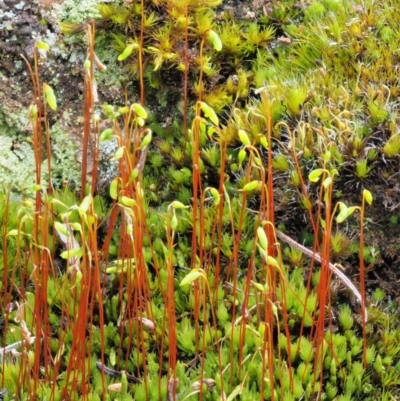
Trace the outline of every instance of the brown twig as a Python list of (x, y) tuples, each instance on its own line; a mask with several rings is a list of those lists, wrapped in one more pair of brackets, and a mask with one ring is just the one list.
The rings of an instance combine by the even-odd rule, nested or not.
[[(103, 364), (99, 361), (97, 362), (96, 363), (96, 368), (101, 372), (111, 377), (117, 378), (121, 377), (122, 373), (120, 371), (112, 369)], [(129, 383), (135, 384), (139, 384), (143, 382), (142, 381), (134, 376), (126, 373), (126, 377)]]
[[(276, 234), (279, 239), (313, 259), (322, 264), (322, 258), (319, 253), (315, 253), (309, 249), (294, 240), (279, 230), (275, 229)], [(343, 283), (354, 295), (360, 304), (362, 304), (362, 298), (360, 293), (358, 290), (347, 276), (333, 264), (329, 261), (329, 268)], [(368, 313), (367, 315), (367, 310), (365, 307), (365, 319), (367, 322)]]

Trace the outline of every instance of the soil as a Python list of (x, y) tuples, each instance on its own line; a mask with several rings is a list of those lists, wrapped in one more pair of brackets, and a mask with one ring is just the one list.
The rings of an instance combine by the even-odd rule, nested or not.
[[(59, 41), (60, 31), (52, 10), (55, 4), (61, 4), (62, 0), (55, 1), (51, 0), (17, 1), (0, 0), (0, 10), (13, 15), (3, 19), (2, 24), (7, 26), (0, 30), (0, 70), (3, 75), (0, 81), (0, 102), (7, 105), (7, 113), (18, 113), (29, 106), (33, 101), (32, 81), (26, 64), (22, 57), (26, 58), (29, 63), (33, 64), (33, 50), (36, 37), (45, 37), (50, 36)], [(63, 122), (61, 116), (67, 112), (69, 116), (67, 127), (73, 136), (81, 132), (80, 126), (81, 104), (83, 85), (83, 80), (77, 65), (66, 61), (64, 55), (54, 55), (50, 50), (45, 60), (42, 56), (39, 60), (39, 65), (41, 80), (51, 85), (55, 84), (58, 92), (64, 94), (58, 101), (58, 112), (52, 114), (50, 125), (57, 121)], [(73, 45), (66, 48), (65, 53), (75, 50)], [(27, 127), (28, 133), (31, 128)]]

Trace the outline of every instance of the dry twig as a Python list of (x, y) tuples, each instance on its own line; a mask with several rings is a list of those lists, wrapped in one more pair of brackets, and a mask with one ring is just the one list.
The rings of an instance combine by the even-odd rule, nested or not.
[[(322, 258), (319, 253), (315, 253), (309, 249), (302, 245), (297, 242), (282, 232), (277, 229), (275, 229), (276, 234), (279, 239), (313, 259), (322, 264)], [(362, 305), (362, 298), (360, 293), (348, 277), (339, 269), (333, 264), (329, 261), (329, 268), (343, 283), (354, 295), (360, 304)], [(364, 312), (365, 316), (365, 321), (367, 321), (368, 314), (366, 308)]]

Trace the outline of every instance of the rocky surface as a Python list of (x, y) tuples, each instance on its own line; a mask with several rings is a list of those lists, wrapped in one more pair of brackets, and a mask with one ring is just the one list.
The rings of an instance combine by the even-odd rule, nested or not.
[(26, 61), (32, 64), (35, 41), (41, 40), (50, 45), (50, 51), (45, 54), (40, 51), (39, 64), (40, 80), (55, 89), (58, 105), (57, 111), (48, 113), (51, 130), (51, 142), (53, 154), (53, 180), (57, 186), (65, 182), (80, 182), (80, 166), (76, 152), (79, 147), (82, 127), (83, 71), (82, 67), (86, 52), (83, 37), (65, 41), (56, 20), (63, 18), (85, 19), (97, 14), (96, 1), (77, 2), (72, 0), (58, 1), (41, 0), (29, 1), (12, 1), (2, 0), (0, 4), (0, 153), (0, 182), (11, 185), (13, 191), (18, 192), (26, 190), (33, 182), (34, 161), (31, 143), (31, 127), (27, 115), (28, 106), (33, 103), (32, 81)]

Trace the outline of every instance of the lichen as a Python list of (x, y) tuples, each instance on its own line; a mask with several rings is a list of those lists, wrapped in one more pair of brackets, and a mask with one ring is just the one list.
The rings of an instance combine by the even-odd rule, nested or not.
[(95, 19), (100, 17), (97, 6), (100, 0), (87, 0), (83, 2), (79, 0), (66, 0), (59, 6), (58, 17), (61, 21), (67, 21), (80, 23), (85, 21), (88, 19), (93, 18)]
[(117, 101), (123, 101), (123, 86), (127, 84), (126, 74), (126, 70), (124, 71), (125, 66), (117, 61), (117, 52), (114, 50), (112, 45), (105, 35), (100, 34), (96, 39), (96, 45), (95, 49), (97, 55), (103, 64), (107, 67), (106, 71), (95, 70), (95, 75), (100, 97), (100, 103), (102, 100), (101, 93), (106, 92), (111, 95), (111, 97)]
[[(20, 104), (9, 99), (7, 103), (5, 103), (6, 97), (5, 99), (6, 94), (3, 94), (0, 90), (0, 99), (4, 101), (2, 101), (2, 105), (0, 111), (0, 134), (4, 133), (8, 136), (14, 136), (21, 132), (25, 132), (29, 131), (29, 124), (28, 117), (25, 111), (20, 109), (21, 105)], [(18, 112), (15, 110), (21, 110)]]
[(13, 142), (13, 136), (0, 135), (0, 181), (6, 186), (10, 185), (12, 190), (20, 193), (25, 190), (34, 185), (35, 175), (35, 164), (33, 151), (31, 146), (26, 142), (18, 143), (18, 150), (13, 150), (14, 143)]
[(12, 25), (10, 21), (15, 17), (15, 14), (13, 12), (9, 11), (5, 11), (5, 12), (0, 9), (0, 22), (0, 30), (10, 30), (12, 29)]
[[(60, 188), (65, 181), (74, 186), (81, 182), (81, 167), (79, 162), (76, 157), (76, 153), (79, 148), (77, 143), (72, 140), (68, 132), (57, 123), (52, 126), (50, 136), (51, 140), (52, 162), (52, 182), (53, 186)], [(47, 167), (43, 169), (47, 171)], [(47, 177), (48, 173), (44, 176)]]
[[(31, 194), (30, 188), (35, 184), (35, 162), (33, 149), (27, 138), (25, 131), (30, 129), (24, 111), (20, 113), (0, 113), (0, 182), (6, 186), (10, 185), (12, 190), (17, 193), (23, 192), (27, 194)], [(52, 182), (54, 187), (60, 187), (65, 180), (72, 184), (80, 182), (80, 166), (78, 162), (75, 158), (75, 153), (78, 147), (71, 139), (69, 133), (62, 129), (59, 124), (55, 124), (51, 129), (52, 167)], [(47, 163), (45, 159), (42, 166), (42, 175), (43, 185), (47, 185), (48, 180)]]
[[(3, 104), (0, 113), (0, 182), (7, 186), (11, 184), (11, 189), (19, 193), (24, 188), (28, 188), (34, 184), (35, 170), (35, 165), (34, 156), (31, 145), (22, 139), (24, 130), (29, 129), (27, 115), (23, 112), (12, 112), (18, 109), (11, 104), (7, 105)], [(0, 98), (3, 96), (0, 92)]]

